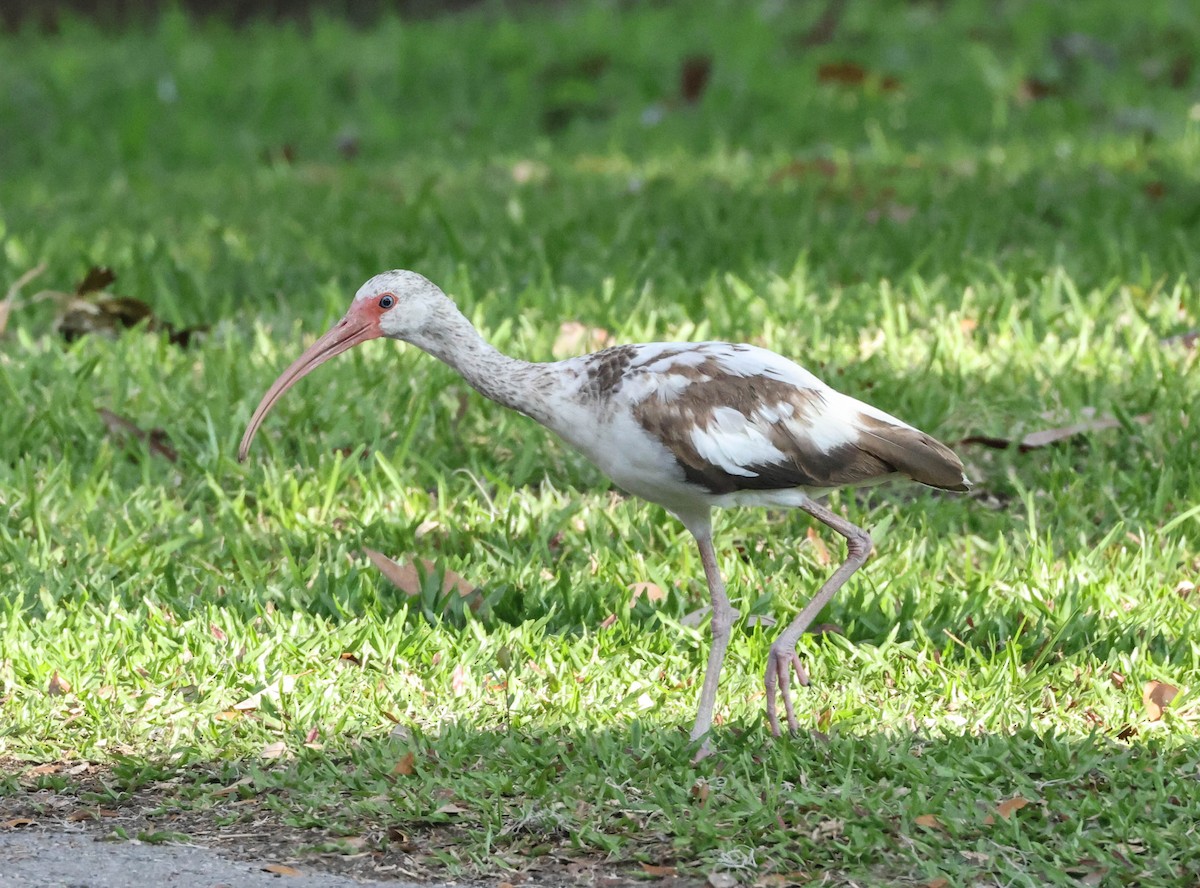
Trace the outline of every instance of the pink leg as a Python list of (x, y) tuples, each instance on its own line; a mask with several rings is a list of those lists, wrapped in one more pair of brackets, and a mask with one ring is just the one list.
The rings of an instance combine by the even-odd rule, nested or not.
[(695, 724), (691, 733), (691, 740), (705, 738), (697, 756), (697, 760), (707, 753), (708, 741), (706, 737), (712, 724), (719, 679), (730, 638), (734, 613), (725, 591), (725, 585), (720, 573), (712, 543), (711, 529), (706, 526), (692, 529), (697, 541), (709, 589), (712, 609), (711, 621), (712, 643), (703, 681)]
[(779, 737), (781, 730), (777, 712), (776, 691), (783, 698), (787, 723), (790, 731), (794, 733), (799, 729), (790, 692), (791, 673), (794, 669), (800, 685), (807, 685), (810, 679), (796, 652), (798, 639), (841, 587), (865, 562), (872, 548), (871, 538), (864, 530), (841, 518), (824, 506), (812, 501), (799, 507), (847, 539), (847, 559), (829, 578), (810, 602), (780, 634), (770, 648), (764, 681), (767, 701), (767, 714), (772, 733)]

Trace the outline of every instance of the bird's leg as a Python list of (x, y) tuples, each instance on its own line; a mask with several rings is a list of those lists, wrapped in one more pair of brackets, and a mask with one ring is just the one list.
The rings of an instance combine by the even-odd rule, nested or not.
[[(720, 674), (730, 638), (734, 614), (725, 590), (712, 543), (711, 528), (692, 529), (696, 537), (709, 590), (712, 608), (711, 621), (712, 642), (702, 687), (695, 724), (691, 733), (691, 740), (697, 740), (705, 736), (711, 728)], [(701, 758), (708, 751), (706, 738), (696, 758)]]
[(777, 711), (776, 690), (783, 699), (789, 730), (794, 733), (798, 728), (790, 692), (791, 673), (794, 669), (800, 684), (808, 684), (808, 676), (796, 652), (796, 645), (801, 635), (842, 586), (865, 562), (872, 548), (872, 541), (867, 532), (843, 519), (824, 506), (810, 500), (799, 507), (847, 539), (847, 558), (822, 586), (816, 595), (788, 626), (781, 632), (771, 646), (765, 676), (765, 685), (768, 719), (772, 733), (778, 737), (781, 732)]

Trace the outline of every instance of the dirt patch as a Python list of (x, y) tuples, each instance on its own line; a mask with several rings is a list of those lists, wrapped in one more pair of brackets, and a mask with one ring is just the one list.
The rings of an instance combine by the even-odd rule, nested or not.
[[(207, 773), (202, 770), (129, 791), (114, 790), (118, 783), (109, 767), (82, 761), (35, 765), (0, 759), (0, 838), (13, 831), (72, 833), (120, 845), (126, 839), (148, 844), (190, 843), (210, 849), (229, 859), (285, 875), (291, 870), (331, 874), (358, 880), (432, 883), (458, 880), (458, 884), (533, 884), (555, 888), (584, 885), (604, 888), (647, 883), (647, 873), (636, 864), (582, 855), (565, 840), (533, 859), (482, 861), (460, 860), (456, 852), (462, 840), (461, 829), (453, 826), (393, 827), (377, 834), (348, 836), (317, 827), (300, 828), (286, 822), (287, 814), (267, 793), (245, 798), (229, 787), (196, 795), (194, 786)], [(670, 876), (652, 881), (675, 888), (697, 888), (703, 880)]]

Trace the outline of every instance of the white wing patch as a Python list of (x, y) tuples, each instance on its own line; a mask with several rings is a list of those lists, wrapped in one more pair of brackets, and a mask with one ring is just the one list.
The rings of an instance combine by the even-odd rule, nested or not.
[(745, 477), (757, 477), (757, 473), (748, 469), (747, 466), (778, 464), (787, 462), (788, 457), (769, 440), (765, 429), (755, 424), (739, 411), (726, 407), (713, 409), (711, 421), (704, 427), (694, 426), (691, 433), (692, 444), (700, 456), (729, 474)]

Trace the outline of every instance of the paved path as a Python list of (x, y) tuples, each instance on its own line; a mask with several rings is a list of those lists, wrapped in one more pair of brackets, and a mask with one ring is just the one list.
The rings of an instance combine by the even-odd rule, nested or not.
[(0, 831), (0, 888), (156, 888), (163, 885), (172, 888), (351, 888), (366, 886), (386, 886), (390, 888), (434, 888), (401, 881), (358, 881), (297, 866), (302, 875), (278, 875), (261, 870), (261, 866), (231, 861), (203, 846), (147, 844), (137, 841), (99, 841), (81, 832), (53, 832), (30, 829)]

